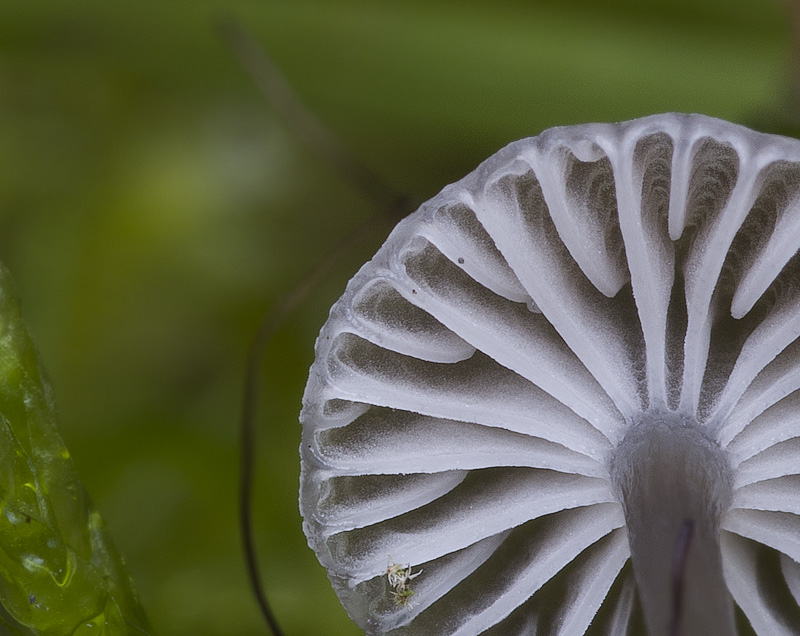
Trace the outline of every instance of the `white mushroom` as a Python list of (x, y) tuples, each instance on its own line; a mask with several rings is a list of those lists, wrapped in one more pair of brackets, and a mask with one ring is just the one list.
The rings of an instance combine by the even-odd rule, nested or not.
[[(305, 532), (351, 618), (368, 633), (401, 636), (563, 634), (679, 636), (789, 635), (800, 631), (800, 142), (761, 134), (705, 116), (666, 114), (621, 124), (563, 127), (509, 145), (398, 225), (376, 256), (355, 275), (321, 331), (303, 405), (301, 504)], [(397, 565), (393, 585), (387, 578), (387, 563)]]

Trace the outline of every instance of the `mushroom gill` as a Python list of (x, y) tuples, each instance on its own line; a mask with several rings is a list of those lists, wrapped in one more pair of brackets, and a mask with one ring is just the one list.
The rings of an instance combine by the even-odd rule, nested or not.
[(800, 632), (800, 143), (702, 116), (667, 114), (621, 123), (560, 127), (509, 145), (399, 224), (373, 259), (351, 280), (320, 333), (304, 399), (300, 505), (307, 537), (351, 618), (368, 634), (400, 636), (534, 635), (777, 636)]

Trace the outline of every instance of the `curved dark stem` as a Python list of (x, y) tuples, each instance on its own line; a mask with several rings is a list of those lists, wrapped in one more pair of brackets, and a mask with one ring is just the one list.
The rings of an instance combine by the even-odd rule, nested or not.
[(231, 50), (270, 104), (296, 136), (347, 183), (365, 195), (379, 212), (393, 215), (391, 221), (396, 222), (403, 216), (398, 216), (399, 211), (408, 208), (408, 197), (394, 190), (360, 160), (338, 137), (331, 132), (305, 104), (268, 55), (251, 34), (235, 19), (227, 18), (218, 22), (220, 36)]
[(669, 632), (670, 636), (680, 636), (680, 626), (682, 615), (684, 584), (688, 554), (694, 530), (694, 523), (690, 520), (686, 520), (681, 527), (673, 552), (672, 569), (672, 613)]
[(239, 510), (241, 534), (248, 577), (261, 612), (274, 636), (284, 636), (268, 603), (259, 569), (253, 529), (252, 512), (252, 497), (256, 441), (256, 425), (261, 364), (266, 348), (278, 329), (295, 308), (301, 303), (342, 256), (363, 241), (373, 228), (385, 223), (382, 216), (376, 216), (344, 237), (328, 256), (317, 263), (291, 292), (284, 297), (265, 317), (261, 324), (248, 352), (240, 428), (240, 451), (241, 457)]
[(376, 228), (387, 223), (393, 224), (410, 212), (410, 198), (396, 192), (357, 159), (344, 145), (305, 105), (266, 53), (238, 21), (227, 19), (218, 23), (219, 33), (272, 106), (295, 134), (325, 163), (344, 180), (369, 199), (377, 212), (373, 217), (341, 239), (328, 256), (317, 262), (298, 284), (265, 316), (248, 351), (240, 427), (240, 449), (241, 457), (239, 505), (241, 535), (248, 577), (261, 612), (274, 636), (284, 636), (268, 603), (259, 569), (252, 521), (252, 495), (255, 464), (256, 426), (261, 363), (267, 347), (277, 330), (296, 307), (303, 301), (341, 257), (365, 239)]

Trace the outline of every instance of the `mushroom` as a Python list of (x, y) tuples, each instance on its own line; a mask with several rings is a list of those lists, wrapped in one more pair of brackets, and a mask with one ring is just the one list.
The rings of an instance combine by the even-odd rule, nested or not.
[(800, 632), (800, 143), (700, 115), (663, 114), (620, 124), (594, 124), (557, 128), (507, 146), (399, 224), (372, 260), (351, 280), (321, 331), (304, 398), (300, 505), (305, 532), (350, 617), (367, 633), (412, 636), (639, 634), (654, 636), (775, 636)]

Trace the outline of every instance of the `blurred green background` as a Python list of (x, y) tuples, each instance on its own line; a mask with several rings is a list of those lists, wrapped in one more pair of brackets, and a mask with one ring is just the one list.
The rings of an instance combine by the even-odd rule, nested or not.
[[(234, 15), (259, 39), (308, 104), (349, 147), (390, 184), (420, 203), (506, 143), (554, 125), (600, 120), (621, 120), (669, 110), (697, 112), (783, 131), (792, 117), (790, 4), (763, 0), (569, 0), (466, 2), (462, 0), (289, 0), (1, 1), (0, 6), (0, 256), (16, 277), (26, 316), (55, 387), (65, 439), (88, 489), (115, 534), (153, 623), (163, 636), (266, 634), (247, 586), (239, 547), (236, 509), (238, 416), (245, 352), (262, 316), (336, 241), (374, 213), (364, 196), (340, 181), (284, 128), (215, 31), (216, 21)], [(356, 635), (303, 538), (297, 506), (299, 406), (316, 332), (348, 278), (383, 240), (376, 234), (346, 257), (283, 327), (265, 357), (255, 512), (265, 584), (287, 636)]]

